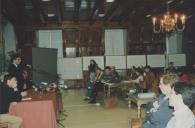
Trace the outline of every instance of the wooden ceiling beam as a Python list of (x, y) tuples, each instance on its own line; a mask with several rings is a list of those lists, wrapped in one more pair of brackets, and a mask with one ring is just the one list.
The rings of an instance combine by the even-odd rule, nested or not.
[(95, 13), (99, 6), (100, 2), (100, 0), (95, 0), (95, 2), (92, 10), (90, 15), (89, 20), (90, 22), (94, 22), (93, 21), (95, 17)]
[(43, 11), (41, 7), (41, 4), (39, 0), (31, 0), (35, 14), (37, 14), (39, 17), (42, 23), (46, 23), (46, 18)]
[(73, 15), (74, 22), (78, 22), (79, 20), (79, 16), (81, 4), (81, 0), (74, 0), (74, 15), (73, 13), (74, 17)]
[(107, 12), (104, 17), (104, 20), (105, 22), (110, 20), (113, 16), (115, 11), (119, 8), (120, 4), (122, 1), (120, 0), (115, 0), (112, 4), (108, 11)]
[[(5, 17), (13, 19), (15, 18), (9, 14), (12, 14), (17, 12), (15, 11), (10, 10), (9, 6), (10, 7), (11, 6), (9, 2), (9, 0), (3, 0), (2, 2), (1, 0), (1, 5), (2, 9), (1, 7), (1, 12)], [(14, 7), (13, 9), (15, 10)]]
[(59, 25), (60, 24), (63, 22), (64, 8), (64, 0), (54, 0), (54, 2), (56, 10), (58, 21)]
[(19, 3), (13, 3), (13, 1), (7, 0), (3, 0), (1, 4), (2, 4), (2, 8), (1, 10), (3, 11), (3, 15), (9, 19), (12, 23), (17, 24), (23, 24), (27, 22), (24, 20), (26, 16), (24, 14), (24, 5), (21, 5), (22, 3), (23, 2)]
[(133, 12), (140, 4), (139, 5), (140, 1), (140, 0), (136, 1), (133, 1), (127, 4), (129, 5), (127, 6), (119, 17), (118, 19), (120, 20), (118, 20), (119, 24), (128, 18), (129, 14)]

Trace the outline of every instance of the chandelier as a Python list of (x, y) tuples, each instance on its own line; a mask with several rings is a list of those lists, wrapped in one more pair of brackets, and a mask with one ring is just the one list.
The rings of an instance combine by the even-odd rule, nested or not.
[(152, 19), (153, 27), (153, 32), (156, 33), (165, 32), (169, 32), (176, 31), (181, 32), (185, 29), (185, 25), (186, 17), (184, 14), (180, 15), (176, 13), (173, 15), (170, 13), (168, 5), (167, 6), (167, 10), (165, 14), (163, 15), (164, 16), (158, 19), (157, 17), (153, 17)]

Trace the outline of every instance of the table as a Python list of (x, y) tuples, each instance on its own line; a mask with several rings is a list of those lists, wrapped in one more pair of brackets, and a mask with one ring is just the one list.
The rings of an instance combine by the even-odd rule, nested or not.
[(56, 117), (57, 106), (54, 104), (58, 104), (56, 102), (56, 96), (55, 92), (44, 94), (41, 95), (39, 92), (35, 92), (31, 90), (30, 90), (27, 96), (32, 98), (32, 100), (16, 103), (18, 104), (14, 106), (10, 106), (9, 111), (9, 113), (14, 115), (22, 117), (23, 121), (21, 128), (57, 128)]
[(131, 83), (128, 81), (122, 81), (118, 83), (103, 83), (104, 85), (104, 94), (106, 91), (105, 92), (107, 86), (108, 88), (108, 90), (106, 95), (109, 97), (111, 96), (111, 89), (114, 88), (120, 88), (124, 86), (131, 86)]
[(129, 109), (131, 106), (131, 102), (135, 103), (137, 106), (137, 115), (139, 119), (141, 116), (141, 105), (147, 104), (148, 102), (154, 99), (155, 98), (141, 98), (137, 97), (137, 95), (130, 93), (128, 93), (128, 105)]
[[(111, 95), (111, 88), (117, 88), (119, 86), (118, 83), (104, 83), (104, 92), (106, 96), (110, 97)], [(107, 95), (106, 93), (106, 87), (108, 87)]]
[[(55, 112), (56, 114), (57, 112), (60, 108), (59, 108), (57, 100), (58, 100), (58, 99), (57, 95), (55, 91), (44, 93), (40, 93), (42, 92), (32, 90), (28, 90), (28, 96), (26, 97), (30, 97), (33, 99), (29, 101), (38, 101), (51, 100), (53, 104), (52, 104), (54, 108)], [(27, 101), (22, 101), (25, 102), (29, 102)]]

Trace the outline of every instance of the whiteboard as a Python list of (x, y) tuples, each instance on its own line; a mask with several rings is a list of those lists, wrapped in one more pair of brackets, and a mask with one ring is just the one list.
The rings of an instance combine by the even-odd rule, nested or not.
[(174, 62), (174, 66), (186, 66), (186, 55), (184, 54), (169, 54), (168, 56), (169, 62)]
[(76, 58), (59, 58), (58, 61), (58, 74), (60, 74), (63, 80), (64, 79), (81, 79), (83, 78), (82, 63), (82, 58), (80, 57)]
[(160, 54), (156, 55), (147, 55), (147, 65), (149, 65), (151, 67), (165, 67), (165, 55), (163, 54)]
[(106, 56), (106, 66), (115, 66), (116, 69), (126, 69), (126, 56)]
[(132, 67), (133, 66), (137, 66), (135, 67), (142, 66), (146, 66), (146, 56), (144, 55), (131, 55), (127, 56), (127, 67), (128, 69)]
[(88, 66), (90, 63), (90, 61), (91, 59), (95, 60), (98, 65), (98, 67), (101, 67), (99, 68), (104, 69), (104, 56), (86, 56), (84, 57), (83, 58), (83, 70), (86, 70), (84, 71), (88, 70)]

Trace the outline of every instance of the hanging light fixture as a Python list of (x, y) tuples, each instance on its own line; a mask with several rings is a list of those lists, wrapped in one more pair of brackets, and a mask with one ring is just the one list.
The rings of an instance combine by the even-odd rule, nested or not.
[(157, 17), (153, 17), (152, 19), (153, 27), (153, 31), (154, 33), (167, 32), (177, 31), (182, 32), (185, 28), (186, 16), (184, 14), (180, 15), (176, 13), (173, 15), (170, 13), (168, 3), (167, 6), (167, 10), (165, 14), (163, 15), (164, 16), (158, 19)]

